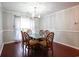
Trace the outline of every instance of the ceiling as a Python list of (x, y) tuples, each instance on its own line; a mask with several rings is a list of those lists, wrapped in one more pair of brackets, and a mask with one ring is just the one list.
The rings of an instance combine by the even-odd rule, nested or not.
[[(42, 8), (37, 7), (43, 12), (38, 13), (42, 16), (44, 16), (51, 13), (61, 10), (74, 6), (79, 4), (78, 2), (40, 2), (38, 3), (37, 1), (36, 5), (38, 5), (38, 4), (42, 6)], [(32, 9), (34, 8), (34, 4), (36, 3), (32, 2), (2, 2), (2, 4), (3, 8), (14, 11), (17, 11), (31, 14), (30, 10), (31, 11), (34, 11)], [(29, 7), (29, 6), (33, 7), (31, 10)], [(42, 11), (42, 9), (43, 9), (43, 10)]]

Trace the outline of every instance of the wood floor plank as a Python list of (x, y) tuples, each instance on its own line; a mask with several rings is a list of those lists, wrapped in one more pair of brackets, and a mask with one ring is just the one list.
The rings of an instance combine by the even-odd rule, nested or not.
[[(58, 43), (54, 42), (53, 47), (53, 52), (54, 52), (52, 57), (78, 57), (79, 55), (79, 50), (66, 46)], [(22, 52), (23, 51), (22, 48), (21, 43), (12, 43), (4, 45), (2, 52), (1, 57), (23, 57)], [(44, 53), (44, 57), (50, 56), (50, 54), (49, 52), (46, 56)], [(40, 55), (41, 58), (41, 55), (42, 55), (44, 51), (41, 51), (41, 53), (37, 53)], [(33, 54), (34, 55), (35, 55), (35, 53)], [(37, 56), (34, 56), (34, 58), (35, 57)], [(50, 52), (51, 52), (51, 51), (50, 50)]]

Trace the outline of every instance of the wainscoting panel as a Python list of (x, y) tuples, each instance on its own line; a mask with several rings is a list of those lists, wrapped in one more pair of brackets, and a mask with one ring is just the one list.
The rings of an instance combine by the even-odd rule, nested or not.
[(75, 32), (71, 31), (72, 32), (66, 31), (56, 31), (55, 34), (54, 40), (55, 42), (59, 42), (59, 43), (63, 44), (74, 47), (75, 48), (79, 49), (79, 32)]

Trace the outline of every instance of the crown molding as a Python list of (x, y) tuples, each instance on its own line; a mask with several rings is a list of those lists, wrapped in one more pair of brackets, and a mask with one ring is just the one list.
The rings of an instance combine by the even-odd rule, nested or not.
[(19, 16), (24, 16), (29, 17), (30, 14), (27, 12), (23, 12), (14, 10), (10, 10), (3, 7), (0, 7), (0, 10), (1, 8), (3, 13), (7, 13)]

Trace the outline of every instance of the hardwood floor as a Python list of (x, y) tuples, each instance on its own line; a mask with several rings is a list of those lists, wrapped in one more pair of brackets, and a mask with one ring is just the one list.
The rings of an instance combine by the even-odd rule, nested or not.
[[(54, 42), (53, 47), (53, 53), (54, 51), (53, 56), (56, 57), (78, 57), (79, 55), (79, 50), (77, 50), (73, 48), (67, 46)], [(22, 52), (22, 48), (21, 43), (12, 43), (4, 45), (4, 47), (2, 51), (1, 57), (23, 57)], [(45, 56), (43, 57), (51, 56), (51, 50), (50, 53), (46, 54), (47, 53), (43, 54), (44, 51), (40, 51), (40, 53), (33, 53), (32, 56), (36, 57), (38, 55), (39, 55), (38, 58), (39, 57), (43, 56), (41, 57)], [(26, 55), (27, 57), (27, 52)], [(46, 51), (45, 50), (45, 52), (46, 52)], [(36, 54), (37, 55), (35, 55), (35, 54)]]

